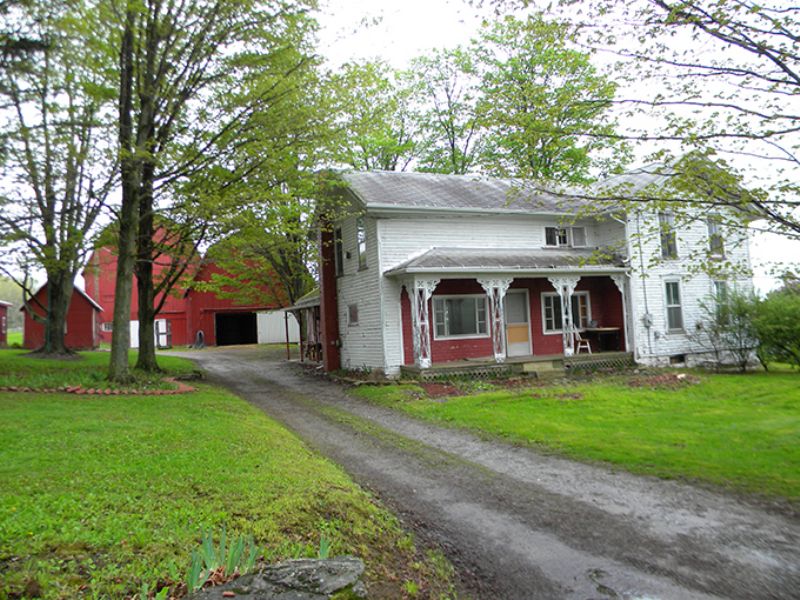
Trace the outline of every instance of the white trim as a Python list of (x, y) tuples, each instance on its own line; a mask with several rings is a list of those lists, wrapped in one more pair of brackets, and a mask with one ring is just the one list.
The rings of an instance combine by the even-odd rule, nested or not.
[[(506, 294), (506, 298), (510, 294), (518, 294), (523, 293), (525, 296), (525, 306), (528, 328), (528, 349), (530, 354), (533, 354), (532, 318), (530, 303), (530, 290), (526, 287), (521, 289), (509, 289)], [(508, 327), (507, 310), (505, 314), (506, 317), (504, 326), (506, 327), (506, 337), (507, 339), (507, 329)], [(508, 341), (506, 340), (506, 354), (508, 357)], [(520, 323), (516, 323), (517, 326)]]
[[(432, 325), (433, 339), (438, 340), (484, 339), (490, 337), (489, 326), (489, 314), (488, 299), (485, 294), (448, 294), (444, 295), (431, 295)], [(484, 324), (485, 322), (486, 333), (482, 334), (464, 334), (456, 335), (438, 336), (437, 332), (436, 309), (436, 300), (446, 300), (454, 298), (456, 299), (471, 298), (482, 299), (484, 303), (485, 317)], [(476, 324), (477, 322), (477, 313), (476, 315)]]
[[(545, 297), (558, 297), (560, 300), (560, 294), (556, 292), (540, 292), (540, 299), (542, 318), (542, 335), (563, 335), (563, 321), (562, 324), (562, 328), (548, 331), (546, 328)], [(592, 317), (591, 294), (587, 289), (573, 292), (572, 296), (586, 296), (587, 300), (587, 306), (588, 320), (591, 321)], [(585, 327), (573, 327), (577, 331), (585, 331)]]
[[(664, 303), (665, 332), (669, 335), (677, 335), (686, 333), (686, 324), (684, 310), (684, 295), (681, 286), (681, 280), (678, 276), (662, 277), (662, 295)], [(670, 328), (669, 317), (669, 308), (677, 306), (680, 310), (681, 322), (681, 328)], [(668, 301), (667, 286), (670, 283), (675, 283), (678, 287), (678, 293), (679, 303), (676, 305), (670, 305)]]

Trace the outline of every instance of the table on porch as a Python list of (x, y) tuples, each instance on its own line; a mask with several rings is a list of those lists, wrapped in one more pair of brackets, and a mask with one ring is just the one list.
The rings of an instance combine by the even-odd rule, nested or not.
[(584, 333), (596, 336), (598, 349), (601, 351), (620, 351), (620, 335), (621, 327), (589, 327), (584, 329)]

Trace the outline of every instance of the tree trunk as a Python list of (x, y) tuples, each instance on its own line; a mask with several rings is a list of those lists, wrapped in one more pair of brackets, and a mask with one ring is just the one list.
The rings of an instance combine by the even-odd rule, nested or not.
[(48, 274), (47, 287), (47, 313), (44, 325), (44, 345), (36, 351), (39, 353), (51, 355), (67, 354), (71, 352), (65, 344), (65, 329), (68, 310), (73, 290), (73, 277), (68, 273), (55, 273)]
[(128, 357), (130, 342), (130, 314), (137, 231), (138, 231), (138, 188), (137, 159), (134, 155), (132, 118), (133, 108), (133, 34), (135, 23), (135, 10), (130, 6), (127, 11), (125, 29), (123, 35), (120, 53), (120, 117), (119, 132), (121, 152), (121, 176), (122, 198), (119, 220), (117, 271), (115, 287), (115, 301), (113, 319), (113, 329), (108, 377), (112, 381), (125, 383), (130, 380)]
[(155, 301), (153, 273), (154, 251), (154, 224), (152, 182), (154, 168), (152, 164), (148, 163), (144, 166), (143, 172), (142, 193), (140, 197), (139, 216), (139, 233), (137, 241), (137, 256), (136, 269), (138, 297), (139, 335), (139, 350), (136, 368), (148, 372), (156, 372), (161, 371), (157, 363), (154, 327), (155, 315)]

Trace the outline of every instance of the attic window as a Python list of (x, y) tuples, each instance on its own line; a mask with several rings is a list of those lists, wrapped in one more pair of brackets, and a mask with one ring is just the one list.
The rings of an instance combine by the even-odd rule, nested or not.
[(586, 231), (585, 227), (545, 227), (545, 245), (552, 247), (582, 247), (586, 246)]

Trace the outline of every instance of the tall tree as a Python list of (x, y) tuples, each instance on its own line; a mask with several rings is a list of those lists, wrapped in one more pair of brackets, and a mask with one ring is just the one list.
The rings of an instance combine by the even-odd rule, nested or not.
[(97, 222), (114, 184), (115, 165), (113, 147), (108, 142), (112, 118), (110, 107), (112, 91), (103, 65), (107, 57), (103, 46), (83, 43), (89, 29), (95, 25), (92, 7), (77, 2), (70, 5), (31, 1), (20, 5), (21, 17), (28, 25), (26, 36), (44, 41), (34, 53), (7, 54), (0, 75), (0, 90), (5, 106), (2, 136), (4, 143), (2, 161), (5, 171), (0, 190), (0, 243), (6, 246), (0, 260), (0, 269), (13, 276), (39, 269), (45, 270), (47, 281), (47, 302), (38, 307), (31, 288), (24, 284), (28, 308), (35, 319), (44, 321), (44, 344), (40, 351), (46, 354), (68, 353), (64, 342), (65, 322), (76, 274), (83, 265)]
[(435, 51), (428, 56), (422, 56), (413, 60), (406, 76), (411, 82), (411, 99), (418, 124), (418, 160), (416, 168), (421, 171), (462, 174), (471, 172), (482, 149), (482, 126), (479, 108), (479, 92), (471, 52), (460, 48)]
[(337, 128), (340, 132), (339, 141), (334, 150), (333, 161), (361, 170), (405, 171), (411, 165), (415, 155), (415, 121), (409, 107), (410, 89), (385, 62), (373, 61), (361, 63), (348, 63), (330, 76), (328, 83), (328, 94), (330, 98), (330, 109), (335, 116)]
[[(695, 157), (696, 163), (684, 160), (683, 180), (693, 176), (701, 187), (726, 171), (748, 182), (752, 193), (728, 195), (714, 200), (717, 206), (726, 206), (730, 227), (743, 227), (758, 219), (755, 226), (800, 240), (800, 105), (797, 101), (800, 84), (800, 10), (781, 0), (757, 2), (750, 0), (593, 0), (586, 2), (564, 0), (549, 7), (555, 17), (568, 19), (580, 33), (581, 44), (616, 60), (609, 64), (622, 84), (615, 102), (622, 126), (612, 136), (638, 144), (641, 150), (662, 161), (673, 164), (686, 155)], [(498, 5), (507, 8), (541, 4), (534, 1), (499, 0)], [(673, 192), (673, 210), (681, 211), (684, 196)], [(710, 164), (725, 165), (725, 170), (717, 169)]]
[(480, 159), (483, 169), (495, 175), (524, 177), (540, 180), (579, 182), (589, 180), (592, 155), (610, 146), (609, 140), (614, 132), (614, 124), (607, 112), (615, 93), (615, 83), (597, 72), (586, 53), (576, 49), (573, 42), (575, 32), (566, 24), (546, 20), (538, 15), (522, 19), (509, 16), (487, 25), (471, 47), (481, 80), (481, 110), (486, 128), (485, 147)]
[(252, 168), (227, 162), (231, 149), (250, 142), (252, 115), (280, 101), (292, 83), (292, 74), (309, 61), (305, 43), (314, 25), (308, 14), (312, 1), (262, 2), (258, 0), (192, 0), (178, 4), (161, 0), (130, 1), (126, 3), (120, 58), (120, 149), (123, 158), (122, 181), (123, 198), (120, 222), (119, 261), (111, 359), (109, 375), (112, 379), (128, 378), (127, 356), (129, 342), (126, 325), (130, 312), (131, 272), (136, 273), (139, 302), (140, 350), (138, 368), (157, 370), (153, 329), (156, 288), (153, 278), (154, 256), (162, 252), (153, 243), (158, 201), (181, 196), (174, 190), (196, 175), (218, 166), (235, 179)]

